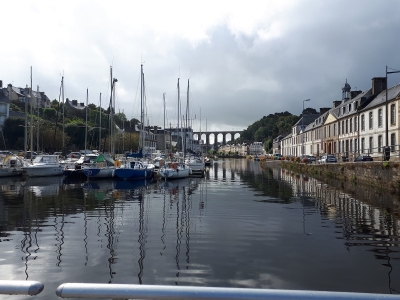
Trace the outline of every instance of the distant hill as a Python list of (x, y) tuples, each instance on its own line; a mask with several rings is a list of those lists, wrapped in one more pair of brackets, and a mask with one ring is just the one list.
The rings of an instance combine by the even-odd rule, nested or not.
[(289, 134), (293, 125), (301, 118), (286, 111), (285, 112), (270, 114), (266, 116), (255, 122), (242, 132), (241, 136), (235, 140), (235, 143), (251, 143), (256, 141), (259, 142), (263, 142), (266, 150), (270, 149), (272, 145), (272, 139), (280, 135), (285, 135)]

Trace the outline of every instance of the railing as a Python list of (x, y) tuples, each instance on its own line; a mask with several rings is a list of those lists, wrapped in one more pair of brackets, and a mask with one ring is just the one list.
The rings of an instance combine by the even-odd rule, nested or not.
[[(345, 151), (337, 153), (329, 153), (335, 156), (337, 158), (338, 162), (347, 162), (347, 161), (351, 162), (360, 155), (367, 155), (373, 157), (375, 161), (385, 160), (383, 159), (384, 153), (384, 148), (383, 146), (381, 147), (367, 148), (361, 149), (357, 149), (357, 151)], [(396, 159), (396, 160), (400, 159), (400, 145), (391, 145), (390, 148), (390, 158), (391, 160)], [(322, 155), (316, 155), (316, 160), (320, 159)]]
[(33, 296), (38, 294), (43, 290), (44, 286), (41, 282), (35, 281), (28, 281), (6, 280), (0, 280), (0, 294), (21, 295), (28, 295)]
[(56, 291), (57, 296), (64, 298), (93, 298), (102, 299), (106, 298), (119, 299), (152, 299), (171, 300), (180, 299), (201, 300), (208, 299), (206, 300), (216, 299), (221, 300), (228, 299), (245, 300), (276, 299), (328, 299), (332, 300), (349, 299), (367, 300), (371, 299), (400, 299), (400, 295), (339, 292), (311, 291), (285, 290), (267, 289), (224, 288), (202, 287), (182, 287), (170, 286), (148, 285), (114, 284), (95, 284), (73, 283), (66, 283), (59, 286)]
[[(202, 300), (211, 300), (215, 299), (220, 300), (237, 299), (235, 300), (286, 299), (300, 300), (311, 299), (327, 299), (331, 300), (352, 299), (362, 300), (383, 299), (400, 299), (400, 295), (361, 293), (339, 292), (286, 290), (264, 289), (230, 288), (198, 287), (185, 287), (150, 285), (113, 284), (63, 283), (56, 290), (57, 296), (62, 298), (107, 299), (149, 299), (172, 300), (179, 299)], [(19, 295), (28, 295), (33, 296), (37, 295), (43, 290), (44, 286), (41, 282), (35, 281), (0, 280), (0, 294)]]

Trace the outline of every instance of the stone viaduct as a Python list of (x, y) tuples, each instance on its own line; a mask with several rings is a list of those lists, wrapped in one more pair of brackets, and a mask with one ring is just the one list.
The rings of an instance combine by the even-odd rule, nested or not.
[(222, 144), (225, 145), (226, 143), (226, 136), (229, 134), (231, 138), (231, 140), (234, 140), (235, 139), (235, 135), (239, 134), (239, 137), (242, 132), (243, 131), (239, 131), (233, 130), (231, 131), (216, 131), (198, 132), (193, 132), (194, 138), (197, 138), (197, 140), (201, 140), (201, 136), (205, 135), (205, 143), (206, 145), (210, 145), (210, 135), (213, 135), (214, 137), (214, 144), (218, 139), (218, 135), (222, 134), (223, 139), (222, 140)]

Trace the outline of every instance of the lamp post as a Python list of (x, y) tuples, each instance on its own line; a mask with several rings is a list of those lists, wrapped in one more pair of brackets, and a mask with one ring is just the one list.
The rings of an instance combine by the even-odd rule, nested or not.
[(390, 71), (388, 73), (388, 66), (386, 66), (386, 147), (389, 147), (388, 126), (388, 91), (388, 74), (399, 73), (400, 73), (400, 70)]
[(311, 100), (309, 99), (305, 99), (307, 100), (303, 100), (303, 104), (302, 117), (302, 139), (301, 152), (301, 156), (305, 155), (304, 154), (304, 102), (309, 101)]

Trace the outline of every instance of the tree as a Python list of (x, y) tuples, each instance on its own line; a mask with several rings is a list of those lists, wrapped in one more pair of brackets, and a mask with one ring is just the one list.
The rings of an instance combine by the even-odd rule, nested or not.
[(23, 149), (24, 147), (24, 132), (25, 120), (22, 118), (17, 118), (11, 117), (6, 119), (3, 128), (3, 134), (5, 141), (5, 147), (11, 149)]

